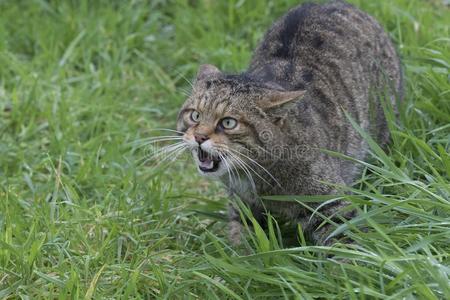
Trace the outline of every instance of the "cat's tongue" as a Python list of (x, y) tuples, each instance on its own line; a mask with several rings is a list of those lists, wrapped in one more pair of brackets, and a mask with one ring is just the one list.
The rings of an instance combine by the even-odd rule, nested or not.
[(213, 160), (210, 160), (208, 159), (204, 161), (200, 161), (200, 164), (198, 165), (204, 169), (212, 169), (214, 165), (214, 164)]
[(214, 167), (214, 160), (211, 155), (199, 148), (198, 151), (199, 166), (203, 169), (206, 170), (213, 169)]

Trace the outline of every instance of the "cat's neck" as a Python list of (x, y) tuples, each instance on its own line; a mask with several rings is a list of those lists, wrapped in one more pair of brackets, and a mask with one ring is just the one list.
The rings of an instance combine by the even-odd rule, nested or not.
[(255, 81), (259, 82), (270, 88), (284, 90), (304, 90), (312, 80), (312, 71), (305, 67), (302, 67), (292, 61), (282, 60), (284, 61), (273, 60), (275, 61), (269, 61), (262, 63), (260, 62), (250, 65), (248, 70), (244, 73), (244, 77), (251, 78)]

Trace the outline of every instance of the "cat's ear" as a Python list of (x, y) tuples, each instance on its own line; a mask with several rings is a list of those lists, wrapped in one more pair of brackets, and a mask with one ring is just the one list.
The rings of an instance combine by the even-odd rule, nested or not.
[(271, 90), (263, 96), (258, 102), (258, 106), (263, 109), (267, 109), (276, 108), (288, 103), (299, 99), (303, 97), (306, 91), (305, 90), (289, 91)]
[(205, 65), (201, 65), (197, 74), (197, 81), (202, 80), (209, 79), (213, 79), (219, 77), (222, 73), (218, 68), (213, 65), (207, 64), (203, 64)]

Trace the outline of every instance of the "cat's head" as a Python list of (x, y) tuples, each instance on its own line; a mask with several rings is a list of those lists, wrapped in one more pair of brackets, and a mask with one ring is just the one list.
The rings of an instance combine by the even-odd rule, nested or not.
[[(191, 94), (184, 104), (179, 113), (177, 124), (177, 130), (183, 133), (183, 139), (191, 151), (199, 171), (203, 175), (218, 177), (243, 171), (254, 163), (258, 163), (258, 157), (254, 154), (261, 150), (267, 151), (266, 144), (277, 138), (274, 130), (279, 127), (290, 103), (292, 103), (303, 96), (304, 91), (286, 91), (274, 84), (261, 83), (241, 75), (225, 75), (213, 65), (201, 65)], [(266, 132), (265, 137), (261, 138), (261, 132)]]

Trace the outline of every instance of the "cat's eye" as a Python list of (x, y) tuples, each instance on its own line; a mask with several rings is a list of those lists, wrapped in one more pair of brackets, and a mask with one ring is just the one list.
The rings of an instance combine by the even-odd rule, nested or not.
[(200, 119), (200, 113), (198, 111), (194, 110), (191, 113), (190, 117), (193, 122), (198, 123)]
[(228, 117), (221, 120), (221, 126), (226, 129), (234, 129), (237, 125), (238, 124), (237, 120), (233, 118)]

